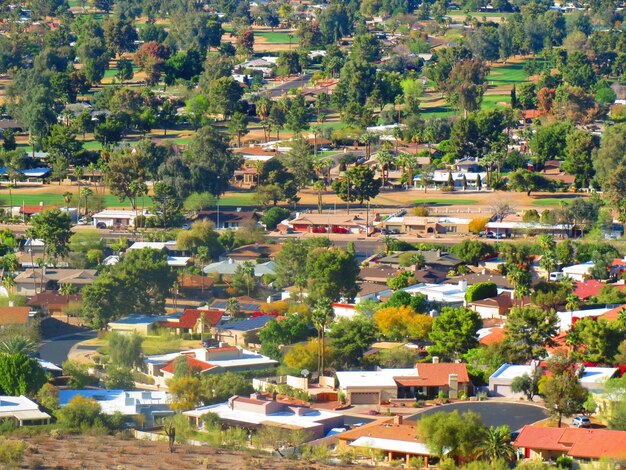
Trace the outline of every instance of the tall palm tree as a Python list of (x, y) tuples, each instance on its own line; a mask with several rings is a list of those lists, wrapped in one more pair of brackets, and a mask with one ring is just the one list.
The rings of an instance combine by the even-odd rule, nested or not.
[(383, 148), (379, 150), (375, 156), (375, 159), (377, 163), (381, 173), (382, 183), (382, 187), (385, 187), (388, 177), (389, 167), (394, 160), (393, 155), (387, 149)]
[(314, 309), (313, 309), (311, 318), (318, 335), (318, 375), (323, 376), (325, 365), (325, 329), (329, 323), (334, 319), (334, 311), (330, 299), (323, 298), (317, 301)]
[(80, 195), (84, 200), (85, 213), (87, 214), (89, 212), (88, 209), (88, 198), (92, 196), (93, 192), (91, 188), (87, 187), (84, 187), (80, 189)]
[(67, 191), (62, 194), (62, 196), (66, 206), (66, 210), (69, 210), (69, 205), (73, 197), (73, 195), (71, 192)]
[(203, 269), (206, 265), (211, 259), (209, 248), (206, 246), (200, 246), (196, 253), (196, 260), (202, 265), (201, 272), (202, 282), (201, 289), (202, 293), (204, 290), (204, 280), (205, 274)]
[(10, 204), (10, 211), (12, 217), (13, 211), (12, 213), (13, 209), (12, 190), (16, 187), (15, 183), (11, 182), (7, 185), (7, 189), (9, 190)]
[(510, 442), (511, 440), (511, 434), (508, 426), (500, 426), (498, 427), (491, 427), (485, 430), (480, 443), (477, 447), (477, 457), (481, 459), (487, 459), (493, 462), (498, 459), (511, 460), (515, 455), (514, 450)]
[(366, 154), (365, 153), (366, 160), (369, 160), (371, 153), (371, 149), (372, 145), (378, 140), (378, 136), (371, 132), (364, 132), (359, 138), (359, 142), (365, 146), (365, 150)]
[(75, 176), (78, 187), (77, 196), (78, 196), (77, 207), (77, 214), (80, 218), (80, 202), (81, 194), (80, 196), (81, 183), (81, 179), (83, 175), (83, 170), (82, 166), (76, 166), (74, 169), (74, 176)]

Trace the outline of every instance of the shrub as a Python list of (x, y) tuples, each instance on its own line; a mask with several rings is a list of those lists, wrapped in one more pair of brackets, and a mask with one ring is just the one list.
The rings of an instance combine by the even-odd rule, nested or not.
[(497, 287), (495, 283), (491, 282), (480, 282), (482, 283), (477, 283), (469, 287), (466, 292), (465, 297), (466, 302), (471, 302), (497, 296)]
[(25, 442), (21, 440), (12, 440), (2, 437), (0, 439), (0, 462), (3, 462), (4, 464), (13, 465), (19, 464), (23, 459), (26, 446)]
[(485, 230), (486, 223), (487, 224), (490, 220), (490, 218), (475, 218), (470, 221), (468, 228), (470, 232), (477, 234)]
[(564, 468), (568, 469), (572, 468), (573, 464), (573, 459), (569, 457), (562, 455), (563, 456), (559, 456), (556, 460), (556, 464), (557, 468)]

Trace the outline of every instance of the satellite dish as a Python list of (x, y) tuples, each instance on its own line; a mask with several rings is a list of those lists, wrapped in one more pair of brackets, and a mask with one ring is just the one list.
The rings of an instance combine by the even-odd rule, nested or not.
[(310, 373), (308, 369), (305, 368), (301, 370), (301, 374), (303, 377), (307, 377), (309, 374)]

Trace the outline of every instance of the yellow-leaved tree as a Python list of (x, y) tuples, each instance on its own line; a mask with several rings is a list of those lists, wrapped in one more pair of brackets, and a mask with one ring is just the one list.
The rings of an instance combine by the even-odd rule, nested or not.
[(378, 310), (374, 315), (374, 321), (383, 335), (390, 340), (404, 340), (408, 338), (413, 338), (420, 339), (426, 337), (432, 328), (432, 319), (429, 315), (415, 313), (411, 307), (407, 306), (401, 306), (397, 307), (388, 307)]

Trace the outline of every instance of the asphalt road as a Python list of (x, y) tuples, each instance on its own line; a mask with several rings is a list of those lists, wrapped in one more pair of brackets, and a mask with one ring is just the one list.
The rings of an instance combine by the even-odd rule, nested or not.
[(41, 344), (38, 350), (41, 359), (49, 361), (59, 366), (67, 359), (69, 351), (78, 343), (90, 339), (95, 338), (96, 333), (92, 331), (84, 331), (61, 336), (60, 337), (45, 339)]
[(489, 427), (495, 427), (503, 425), (508, 425), (511, 431), (517, 431), (525, 425), (531, 424), (546, 418), (547, 414), (545, 410), (537, 406), (515, 403), (491, 402), (477, 402), (473, 403), (465, 403), (445, 405), (431, 408), (425, 411), (412, 416), (406, 419), (415, 421), (425, 416), (440, 412), (452, 412), (456, 410), (461, 414), (468, 411), (478, 412), (481, 416), (483, 424)]
[(272, 88), (268, 90), (264, 94), (272, 98), (277, 98), (282, 96), (287, 93), (291, 89), (298, 88), (302, 88), (306, 86), (310, 79), (313, 73), (307, 73), (293, 80), (283, 83)]

